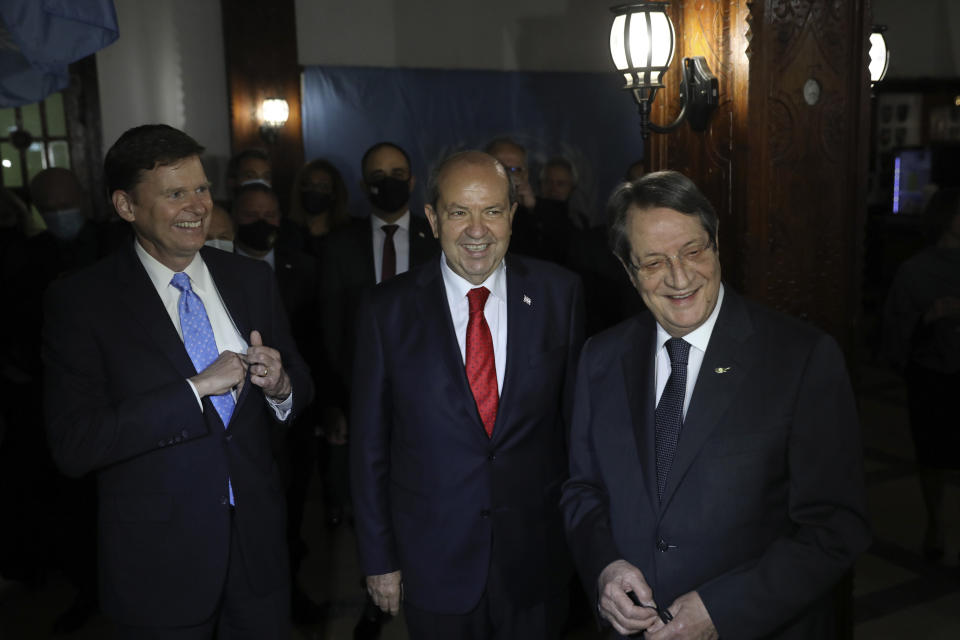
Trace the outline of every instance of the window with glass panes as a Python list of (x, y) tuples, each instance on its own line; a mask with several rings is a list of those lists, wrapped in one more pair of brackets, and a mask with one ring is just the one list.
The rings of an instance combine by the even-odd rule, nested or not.
[(46, 168), (56, 167), (71, 168), (70, 147), (62, 94), (58, 92), (47, 97), (44, 101), (24, 106), (0, 109), (0, 184), (5, 187), (26, 187), (34, 175)]

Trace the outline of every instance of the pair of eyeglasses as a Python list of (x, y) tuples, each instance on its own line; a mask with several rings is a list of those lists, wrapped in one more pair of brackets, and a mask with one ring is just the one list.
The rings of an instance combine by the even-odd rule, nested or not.
[(685, 269), (690, 269), (706, 261), (714, 247), (711, 241), (687, 247), (674, 256), (662, 255), (652, 257), (638, 264), (632, 262), (632, 266), (641, 278), (648, 279), (663, 275), (668, 269), (678, 264)]
[(662, 609), (655, 605), (642, 604), (639, 599), (633, 591), (626, 591), (626, 594), (633, 604), (640, 607), (647, 608), (655, 610), (657, 614), (665, 625), (673, 620), (673, 616), (668, 609)]

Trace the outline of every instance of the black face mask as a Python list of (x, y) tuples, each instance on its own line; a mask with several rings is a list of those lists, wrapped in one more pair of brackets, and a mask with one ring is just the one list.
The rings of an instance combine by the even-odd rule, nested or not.
[(409, 181), (387, 176), (377, 181), (368, 183), (368, 196), (372, 205), (383, 212), (393, 213), (403, 208), (410, 199)]
[(261, 219), (253, 223), (238, 225), (237, 232), (237, 240), (242, 244), (256, 251), (269, 251), (275, 244), (278, 231), (278, 227), (267, 222)]
[(306, 213), (314, 215), (323, 213), (332, 210), (336, 202), (336, 200), (332, 194), (313, 190), (305, 190), (301, 192), (301, 203), (303, 208)]

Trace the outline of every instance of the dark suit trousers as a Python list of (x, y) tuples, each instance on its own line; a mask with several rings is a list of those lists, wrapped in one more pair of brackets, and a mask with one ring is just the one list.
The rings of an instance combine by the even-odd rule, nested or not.
[(220, 603), (211, 618), (199, 625), (186, 627), (142, 627), (118, 626), (116, 637), (120, 640), (229, 640), (289, 640), (292, 633), (289, 584), (277, 591), (265, 595), (254, 593), (250, 586), (234, 521), (231, 530), (230, 552), (227, 577)]
[(473, 610), (464, 614), (442, 614), (425, 611), (404, 602), (404, 615), (411, 640), (447, 640), (453, 638), (460, 640), (559, 640), (565, 627), (569, 596), (568, 587), (547, 595), (545, 600), (523, 609), (517, 609), (509, 596), (501, 587), (496, 579), (489, 579), (486, 588), (479, 602)]

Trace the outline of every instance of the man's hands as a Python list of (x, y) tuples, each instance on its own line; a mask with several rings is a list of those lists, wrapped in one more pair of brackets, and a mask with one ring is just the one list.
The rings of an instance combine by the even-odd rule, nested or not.
[(668, 609), (673, 616), (673, 620), (667, 625), (660, 624), (651, 626), (645, 635), (646, 640), (717, 640), (719, 635), (702, 600), (696, 591), (691, 591), (677, 598)]
[(385, 574), (366, 576), (366, 582), (367, 590), (376, 605), (383, 611), (395, 615), (399, 612), (399, 608), (402, 597), (402, 578), (400, 570)]
[(276, 401), (283, 401), (291, 394), (292, 388), (289, 377), (283, 368), (280, 353), (275, 349), (263, 345), (261, 334), (256, 330), (252, 330), (250, 337), (250, 345), (244, 359), (250, 370), (250, 380), (253, 384), (262, 388), (266, 396)]
[(250, 381), (264, 390), (265, 395), (274, 400), (280, 402), (286, 399), (292, 391), (291, 381), (283, 368), (280, 354), (277, 350), (263, 345), (262, 337), (258, 330), (252, 330), (250, 337), (250, 346), (246, 354), (242, 355), (229, 351), (222, 352), (214, 362), (201, 372), (190, 378), (200, 396), (221, 395), (243, 384), (247, 371), (250, 371)]
[(657, 624), (662, 625), (655, 609), (634, 605), (626, 594), (631, 590), (643, 605), (654, 605), (652, 592), (640, 570), (624, 560), (617, 560), (607, 565), (598, 578), (598, 607), (600, 616), (609, 622), (618, 633), (625, 635), (641, 632)]
[(246, 375), (247, 365), (238, 354), (231, 351), (223, 351), (217, 359), (201, 372), (190, 378), (201, 398), (206, 396), (223, 394), (242, 384)]

